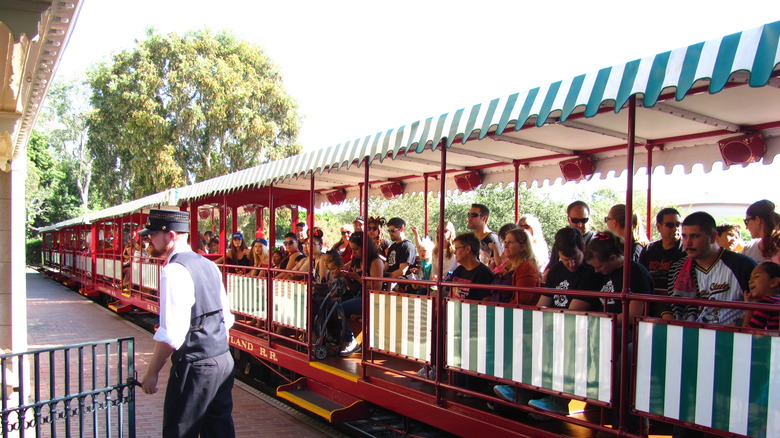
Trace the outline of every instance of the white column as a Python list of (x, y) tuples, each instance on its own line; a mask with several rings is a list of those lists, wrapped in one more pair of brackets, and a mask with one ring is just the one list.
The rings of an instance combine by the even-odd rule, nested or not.
[(0, 243), (7, 250), (0, 250), (0, 347), (9, 348), (16, 352), (27, 351), (27, 323), (25, 263), (25, 215), (26, 150), (20, 152), (12, 164), (10, 172), (0, 171)]

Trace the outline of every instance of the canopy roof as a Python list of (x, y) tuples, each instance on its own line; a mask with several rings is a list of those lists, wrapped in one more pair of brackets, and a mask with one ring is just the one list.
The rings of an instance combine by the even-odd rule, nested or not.
[[(714, 162), (722, 160), (717, 144), (718, 140), (746, 133), (761, 132), (766, 140), (768, 150), (762, 162), (769, 164), (780, 150), (780, 82), (778, 71), (780, 60), (780, 21), (760, 27), (582, 75), (456, 110), (372, 135), (356, 138), (334, 146), (308, 152), (219, 177), (179, 189), (178, 202), (190, 202), (216, 194), (270, 185), (309, 190), (311, 174), (315, 174), (315, 191), (345, 188), (348, 195), (355, 195), (365, 176), (362, 164), (369, 161), (372, 193), (379, 193), (378, 185), (388, 181), (404, 181), (406, 192), (422, 190), (424, 175), (434, 176), (441, 168), (440, 144), (447, 148), (447, 170), (455, 172), (480, 170), (484, 184), (515, 181), (515, 164), (519, 167), (518, 181), (543, 184), (561, 177), (559, 161), (585, 155), (593, 158), (597, 174), (603, 178), (612, 171), (619, 175), (625, 170), (628, 130), (627, 103), (632, 96), (637, 96), (636, 134), (638, 167), (646, 166), (647, 150), (652, 150), (652, 170), (662, 166), (668, 174), (675, 165), (683, 165), (689, 171), (693, 164), (702, 163), (708, 171)], [(129, 212), (139, 204), (127, 204), (90, 215), (91, 219)], [(450, 180), (447, 188), (455, 188)]]

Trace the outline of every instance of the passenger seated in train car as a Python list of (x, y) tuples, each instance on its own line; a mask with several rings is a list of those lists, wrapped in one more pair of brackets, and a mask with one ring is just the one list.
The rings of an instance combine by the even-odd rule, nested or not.
[[(497, 249), (494, 244), (490, 244), (494, 255), (493, 259), (493, 263), (491, 265), (494, 273), (498, 273), (500, 265), (503, 265), (506, 260), (505, 257), (504, 252), (498, 253)], [(511, 230), (518, 228), (518, 225), (514, 223), (507, 223), (500, 228), (498, 232), (499, 241), (504, 242), (506, 237), (507, 233)]]
[[(345, 276), (349, 281), (349, 287), (355, 297), (342, 302), (342, 307), (348, 327), (348, 343), (340, 353), (341, 357), (347, 357), (359, 351), (362, 341), (362, 325), (360, 319), (353, 316), (362, 314), (363, 299), (368, 296), (362, 292), (363, 265), (362, 261), (363, 249), (363, 232), (356, 232), (350, 238), (350, 244), (354, 258), (350, 262)], [(377, 278), (382, 277), (385, 269), (384, 262), (380, 257), (377, 249), (371, 239), (367, 239), (366, 248), (367, 257), (366, 262), (369, 271), (367, 276)], [(367, 290), (382, 290), (382, 281), (371, 281), (366, 283)]]
[(410, 226), (411, 229), (415, 238), (415, 244), (418, 255), (417, 259), (414, 264), (416, 266), (411, 273), (419, 279), (426, 280), (431, 280), (432, 262), (431, 258), (434, 244), (433, 243), (428, 236), (420, 237), (418, 230), (415, 226)]
[(536, 258), (537, 267), (541, 273), (549, 263), (549, 248), (543, 234), (543, 230), (541, 222), (533, 214), (524, 214), (518, 221), (518, 226), (529, 233)]
[(761, 310), (747, 311), (744, 320), (743, 326), (746, 327), (764, 330), (780, 330), (780, 265), (773, 262), (762, 262), (752, 271), (749, 283), (749, 290), (744, 293), (744, 300), (747, 302), (767, 304), (773, 304), (779, 310), (769, 311)]
[[(232, 236), (230, 245), (225, 255), (214, 261), (217, 264), (224, 263), (228, 265), (251, 266), (251, 262), (249, 256), (250, 251), (246, 244), (242, 232), (235, 232)], [(231, 268), (231, 271), (239, 274), (243, 274), (247, 271), (242, 268)]]
[(479, 261), (492, 267), (493, 259), (496, 255), (503, 253), (503, 244), (499, 239), (498, 234), (490, 230), (488, 226), (489, 216), (489, 208), (482, 204), (474, 203), (467, 214), (467, 228), (473, 231), (476, 236), (480, 241)]
[(354, 231), (354, 227), (348, 224), (344, 224), (340, 229), (340, 238), (330, 249), (331, 252), (335, 251), (340, 255), (345, 263), (352, 259), (352, 254), (349, 245), (349, 239), (351, 235)]
[(130, 285), (131, 281), (130, 277), (133, 258), (137, 251), (140, 246), (135, 238), (130, 238), (127, 244), (123, 250), (122, 257), (122, 285), (125, 291), (127, 291)]
[(203, 237), (204, 245), (206, 249), (206, 254), (214, 254), (214, 253), (210, 251), (210, 247), (209, 245), (211, 241), (214, 237), (214, 233), (210, 230), (206, 230), (203, 234)]
[[(393, 217), (387, 223), (387, 229), (390, 237), (393, 243), (388, 249), (388, 253), (385, 274), (386, 277), (395, 278), (399, 278), (405, 275), (416, 260), (417, 252), (414, 244), (406, 238), (405, 233), (406, 224), (404, 220), (398, 217)], [(391, 285), (390, 288), (395, 287)]]
[[(607, 217), (604, 218), (608, 231), (621, 237), (625, 236), (626, 214), (626, 208), (625, 204), (618, 204), (611, 207)], [(642, 230), (640, 220), (635, 211), (632, 216), (632, 238), (631, 247), (632, 261), (638, 262), (642, 249), (650, 242)]]
[[(623, 291), (624, 245), (622, 237), (611, 232), (605, 231), (596, 233), (586, 249), (585, 259), (593, 268), (596, 273), (602, 275), (602, 284), (598, 290), (602, 292), (612, 292), (619, 293)], [(654, 289), (652, 278), (646, 268), (635, 261), (631, 261), (631, 276), (630, 293), (637, 293), (652, 294)], [(602, 308), (606, 308), (607, 313), (622, 313), (622, 305), (619, 300), (599, 298)], [(633, 321), (634, 317), (644, 314), (644, 301), (632, 301), (629, 306), (629, 320)], [(618, 317), (617, 322), (618, 327), (622, 325), (622, 319)]]
[[(661, 238), (645, 247), (640, 254), (639, 263), (646, 267), (650, 273), (656, 290), (662, 290), (665, 295), (668, 288), (668, 274), (672, 264), (685, 256), (680, 235), (681, 229), (681, 216), (675, 208), (663, 208), (656, 214), (656, 227)], [(648, 314), (655, 317), (659, 317), (663, 309), (662, 303), (651, 303)]]
[(212, 237), (209, 241), (207, 246), (208, 250), (207, 253), (210, 254), (218, 254), (219, 252), (220, 245), (220, 241), (218, 237)]
[[(317, 282), (319, 273), (318, 269), (316, 269), (318, 260), (322, 257), (323, 251), (323, 245), (321, 237), (317, 236), (312, 236), (304, 240), (303, 245), (305, 258), (302, 259), (291, 269), (304, 272), (309, 271), (312, 261), (314, 262), (315, 269), (313, 281)], [(302, 279), (302, 276), (295, 279)]]
[(303, 252), (303, 248), (302, 244), (305, 239), (309, 237), (308, 228), (307, 224), (304, 222), (298, 222), (295, 226), (295, 232), (299, 247), (299, 251)]
[(439, 233), (438, 229), (434, 232), (435, 238), (435, 243), (432, 255), (432, 280), (438, 279), (438, 275), (439, 251), (443, 251), (443, 265), (442, 269), (443, 277), (447, 279), (457, 266), (457, 261), (455, 256), (454, 239), (457, 236), (454, 225), (451, 221), (446, 221), (443, 236), (444, 243), (440, 245), (439, 238)]
[[(473, 233), (465, 233), (457, 236), (454, 240), (455, 256), (459, 265), (453, 272), (451, 281), (457, 283), (480, 284), (492, 284), (494, 277), (493, 272), (483, 263), (478, 259), (481, 245), (480, 239)], [(489, 289), (482, 289), (462, 287), (453, 287), (451, 290), (451, 296), (468, 300), (481, 301), (490, 295)]]
[(381, 217), (369, 217), (366, 229), (368, 236), (374, 243), (377, 249), (379, 255), (382, 260), (386, 261), (387, 250), (390, 246), (391, 242), (385, 235), (384, 228), (386, 220)]
[[(750, 276), (756, 265), (755, 261), (747, 256), (720, 248), (717, 242), (716, 222), (708, 213), (699, 211), (689, 215), (682, 221), (682, 239), (686, 257), (673, 264), (669, 274), (669, 295), (673, 297), (694, 298), (705, 300), (744, 301), (744, 291), (748, 290)], [(709, 307), (705, 305), (689, 306), (666, 304), (662, 313), (663, 318), (698, 322), (712, 324), (741, 324), (744, 314), (743, 310)]]
[(768, 261), (780, 262), (780, 215), (775, 210), (775, 204), (768, 200), (762, 200), (754, 203), (748, 207), (744, 221), (745, 225), (753, 240), (746, 243), (741, 252), (757, 262)]
[[(539, 269), (535, 259), (534, 251), (530, 235), (521, 228), (515, 228), (506, 233), (504, 240), (504, 253), (507, 259), (493, 271), (495, 275), (492, 284), (520, 287), (540, 287)], [(493, 290), (489, 299), (492, 302), (526, 305), (536, 305), (539, 295), (535, 293)]]
[(270, 250), (271, 257), (270, 258), (271, 264), (271, 268), (280, 268), (281, 264), (285, 259), (287, 255), (283, 247), (282, 246), (278, 247), (272, 247)]
[(249, 271), (250, 276), (266, 278), (268, 272), (261, 268), (267, 268), (269, 265), (269, 253), (266, 239), (255, 239), (252, 243), (250, 250), (250, 266), (257, 268)]
[[(580, 231), (585, 246), (587, 246), (594, 233), (590, 228), (590, 209), (588, 204), (580, 200), (576, 200), (569, 204), (566, 210), (568, 226), (576, 229)], [(550, 260), (545, 270), (545, 274), (542, 278), (546, 278), (546, 273), (558, 260), (559, 251), (553, 242), (550, 254)]]
[(718, 238), (717, 242), (720, 247), (735, 252), (741, 252), (744, 247), (744, 243), (741, 236), (741, 226), (738, 224), (728, 223), (724, 223), (717, 226), (716, 229), (718, 234)]
[(363, 216), (359, 216), (352, 222), (354, 231), (352, 232), (363, 232), (364, 230), (364, 218)]
[[(279, 268), (281, 269), (297, 271), (303, 271), (308, 270), (308, 265), (306, 265), (306, 269), (302, 269), (304, 260), (307, 257), (297, 249), (299, 247), (296, 234), (292, 232), (285, 234), (283, 243), (288, 254), (280, 264)], [(284, 272), (277, 275), (277, 279), (300, 280), (305, 276)]]

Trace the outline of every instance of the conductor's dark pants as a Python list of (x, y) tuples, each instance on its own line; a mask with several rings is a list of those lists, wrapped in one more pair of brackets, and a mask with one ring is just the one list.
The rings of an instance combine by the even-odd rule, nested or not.
[(166, 391), (163, 416), (163, 438), (195, 438), (199, 436), (204, 438), (221, 437), (231, 438), (235, 436), (232, 418), (232, 395), (234, 363), (229, 351), (218, 356), (189, 363), (183, 360), (173, 364)]

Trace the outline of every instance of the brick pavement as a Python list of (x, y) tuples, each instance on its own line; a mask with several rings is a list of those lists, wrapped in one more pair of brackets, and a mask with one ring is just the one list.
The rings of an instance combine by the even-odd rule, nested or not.
[[(122, 337), (134, 337), (136, 344), (135, 364), (140, 374), (144, 372), (153, 348), (153, 341), (149, 333), (125, 320), (121, 317), (40, 274), (34, 271), (28, 271), (27, 278), (28, 325), (28, 340), (30, 349), (89, 342)], [(316, 429), (245, 389), (238, 385), (233, 388), (234, 410), (234, 420), (238, 437), (252, 437), (272, 434), (276, 437), (325, 437), (334, 435)], [(136, 392), (136, 432), (138, 437), (159, 437), (161, 433), (163, 399), (170, 361), (160, 373), (159, 392), (153, 395), (145, 395), (140, 390)]]

